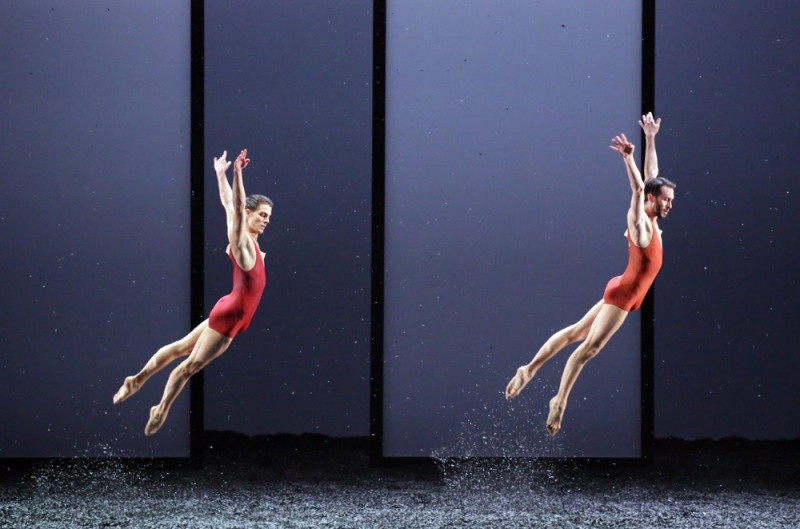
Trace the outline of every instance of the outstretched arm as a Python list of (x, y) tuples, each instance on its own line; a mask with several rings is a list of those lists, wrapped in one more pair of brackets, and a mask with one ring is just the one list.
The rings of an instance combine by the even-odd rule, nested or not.
[(632, 192), (631, 202), (627, 217), (629, 233), (636, 246), (645, 247), (649, 244), (652, 233), (652, 229), (644, 210), (645, 199), (644, 192), (644, 184), (639, 170), (633, 157), (635, 146), (629, 142), (624, 133), (612, 138), (612, 144), (610, 148), (622, 156), (625, 166)]
[(217, 176), (220, 199), (223, 206), (226, 212), (226, 218), (229, 226), (233, 218), (233, 198), (232, 191), (227, 179), (226, 171), (230, 167), (231, 162), (227, 160), (227, 151), (225, 150), (220, 158), (214, 158), (214, 168)]
[(220, 158), (214, 158), (214, 167), (217, 174), (220, 197), (222, 204), (226, 211), (227, 229), (230, 248), (235, 259), (241, 268), (249, 271), (256, 256), (255, 246), (249, 242), (246, 222), (246, 196), (243, 184), (242, 171), (250, 162), (246, 149), (241, 151), (239, 155), (234, 162), (233, 181), (232, 186), (228, 183), (226, 171), (233, 163), (227, 160), (227, 151), (224, 151)]
[(658, 176), (658, 164), (656, 152), (655, 138), (660, 128), (661, 118), (654, 119), (652, 112), (643, 115), (639, 123), (645, 135), (646, 143), (644, 172), (645, 182)]
[(246, 246), (247, 235), (245, 214), (246, 198), (243, 182), (243, 169), (249, 164), (250, 160), (247, 156), (247, 150), (243, 149), (239, 154), (234, 163), (232, 190), (233, 218), (229, 225), (229, 241), (232, 248), (244, 249)]

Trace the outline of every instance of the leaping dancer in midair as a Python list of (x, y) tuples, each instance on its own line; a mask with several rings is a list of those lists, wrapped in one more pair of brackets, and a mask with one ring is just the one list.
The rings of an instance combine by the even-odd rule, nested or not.
[(628, 264), (623, 274), (610, 280), (607, 285), (602, 299), (589, 310), (581, 320), (553, 334), (538, 351), (529, 364), (521, 366), (508, 384), (505, 393), (507, 400), (515, 398), (535, 375), (541, 366), (567, 345), (582, 341), (566, 362), (558, 392), (550, 401), (546, 428), (552, 436), (559, 431), (570, 393), (584, 365), (599, 353), (623, 323), (628, 314), (640, 307), (662, 264), (662, 241), (658, 220), (666, 217), (673, 205), (675, 183), (659, 176), (655, 144), (655, 138), (660, 128), (661, 118), (654, 119), (652, 113), (647, 113), (639, 122), (646, 138), (644, 182), (633, 157), (634, 146), (623, 133), (614, 137), (610, 148), (622, 156), (632, 192), (631, 203), (627, 215)]
[(137, 374), (126, 378), (113, 398), (114, 404), (121, 403), (138, 391), (149, 378), (179, 357), (188, 356), (170, 374), (160, 403), (150, 409), (149, 419), (145, 428), (145, 435), (154, 435), (166, 420), (171, 406), (189, 379), (216, 358), (223, 354), (237, 334), (247, 329), (260, 300), (266, 281), (264, 254), (259, 248), (257, 240), (269, 224), (272, 212), (273, 202), (264, 195), (245, 196), (243, 182), (243, 170), (250, 162), (245, 148), (234, 161), (233, 186), (228, 183), (226, 171), (232, 163), (227, 160), (227, 151), (214, 160), (221, 202), (226, 212), (229, 245), (227, 251), (233, 266), (233, 288), (231, 293), (221, 298), (214, 307), (208, 317), (183, 338), (160, 348)]

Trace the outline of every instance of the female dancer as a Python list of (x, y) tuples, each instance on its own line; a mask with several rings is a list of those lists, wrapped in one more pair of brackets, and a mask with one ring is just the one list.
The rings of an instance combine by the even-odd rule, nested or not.
[(262, 195), (253, 195), (246, 198), (242, 177), (243, 170), (250, 162), (245, 148), (234, 161), (233, 186), (229, 185), (226, 172), (232, 163), (227, 160), (227, 150), (218, 158), (214, 157), (214, 166), (217, 176), (221, 201), (226, 211), (229, 245), (227, 251), (233, 262), (233, 291), (217, 302), (207, 319), (202, 322), (183, 338), (160, 348), (136, 375), (127, 377), (113, 398), (114, 404), (121, 403), (138, 391), (149, 378), (179, 357), (189, 355), (170, 374), (160, 403), (150, 409), (149, 419), (145, 428), (145, 435), (154, 435), (166, 420), (171, 406), (189, 379), (225, 351), (238, 333), (246, 330), (259, 303), (266, 281), (264, 255), (257, 243), (258, 236), (263, 233), (270, 221), (273, 204), (270, 199)]
[(655, 137), (660, 127), (661, 119), (655, 120), (650, 112), (638, 121), (646, 136), (645, 167), (644, 182), (633, 158), (634, 147), (623, 134), (613, 138), (610, 148), (622, 156), (632, 192), (631, 202), (627, 215), (627, 234), (630, 261), (623, 275), (611, 279), (606, 287), (603, 299), (596, 303), (581, 320), (557, 332), (546, 341), (529, 364), (519, 367), (507, 386), (505, 395), (508, 400), (515, 399), (544, 363), (569, 344), (582, 341), (566, 363), (557, 395), (550, 400), (546, 428), (552, 436), (559, 431), (569, 395), (584, 365), (602, 349), (620, 327), (629, 313), (639, 308), (661, 266), (662, 260), (662, 246), (658, 220), (666, 217), (672, 207), (675, 184), (664, 178), (659, 178), (655, 144)]

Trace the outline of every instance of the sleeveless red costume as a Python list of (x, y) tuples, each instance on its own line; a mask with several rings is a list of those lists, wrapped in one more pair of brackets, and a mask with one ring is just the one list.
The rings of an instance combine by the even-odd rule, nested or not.
[(662, 264), (663, 250), (660, 239), (655, 223), (653, 223), (653, 234), (650, 244), (645, 248), (639, 248), (634, 245), (630, 235), (626, 234), (629, 247), (629, 259), (627, 267), (622, 276), (617, 276), (609, 281), (604, 292), (604, 302), (610, 304), (627, 311), (634, 311), (639, 309)]
[(250, 323), (261, 298), (266, 282), (266, 270), (259, 248), (256, 242), (257, 259), (252, 269), (248, 271), (242, 270), (236, 262), (230, 250), (228, 255), (233, 262), (233, 288), (230, 294), (224, 296), (217, 302), (209, 315), (209, 327), (229, 338), (234, 338), (238, 333), (246, 330)]

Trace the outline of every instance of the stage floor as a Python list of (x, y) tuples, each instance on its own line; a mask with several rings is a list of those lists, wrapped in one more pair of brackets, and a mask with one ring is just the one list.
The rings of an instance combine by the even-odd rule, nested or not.
[(800, 528), (800, 442), (747, 442), (734, 440), (697, 442), (657, 441), (653, 466), (604, 468), (551, 462), (502, 460), (379, 468), (370, 465), (367, 439), (331, 439), (318, 436), (245, 437), (237, 434), (210, 432), (207, 439), (208, 448), (203, 469), (167, 469), (109, 461), (38, 464), (30, 469), (8, 469), (0, 461), (0, 527), (7, 528), (256, 528), (635, 528)]

